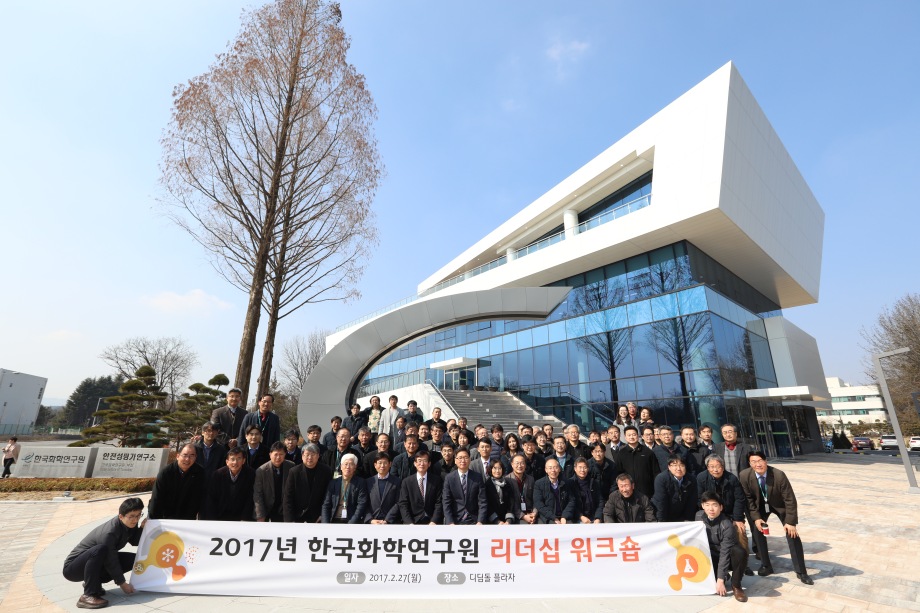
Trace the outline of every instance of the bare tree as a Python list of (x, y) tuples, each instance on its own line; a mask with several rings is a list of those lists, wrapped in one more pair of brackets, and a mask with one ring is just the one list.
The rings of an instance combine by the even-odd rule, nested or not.
[(877, 382), (877, 377), (871, 355), (886, 352), (903, 347), (911, 349), (908, 353), (886, 358), (883, 362), (887, 384), (905, 435), (920, 435), (920, 420), (913, 406), (912, 393), (920, 392), (920, 294), (909, 293), (899, 299), (890, 307), (883, 308), (872, 328), (860, 330), (864, 343), (861, 347), (870, 355), (865, 358), (865, 374), (873, 381)]
[(169, 393), (171, 399), (175, 398), (179, 390), (184, 389), (192, 370), (198, 363), (197, 353), (180, 337), (163, 337), (159, 338), (135, 337), (128, 339), (122, 343), (108, 347), (99, 356), (105, 363), (114, 369), (119, 377), (126, 380), (134, 378), (137, 371), (144, 366), (151, 366), (155, 372), (155, 382), (158, 388)]
[(278, 370), (285, 383), (285, 388), (298, 395), (303, 388), (308, 377), (318, 362), (325, 354), (325, 340), (330, 332), (326, 330), (316, 329), (310, 333), (308, 337), (296, 336), (285, 343), (282, 348), (282, 363)]
[(371, 126), (377, 111), (362, 76), (345, 60), (350, 41), (341, 27), (339, 5), (318, 0), (279, 0), (245, 14), (241, 32), (208, 72), (175, 89), (173, 117), (163, 139), (162, 182), (168, 194), (169, 215), (209, 251), (218, 272), (249, 295), (234, 382), (247, 394), (262, 307), (269, 311), (268, 359), (263, 361), (261, 388), (267, 385), (277, 319), (311, 301), (349, 298), (355, 294), (353, 287), (361, 268), (359, 244), (374, 239), (370, 203), (382, 170)]

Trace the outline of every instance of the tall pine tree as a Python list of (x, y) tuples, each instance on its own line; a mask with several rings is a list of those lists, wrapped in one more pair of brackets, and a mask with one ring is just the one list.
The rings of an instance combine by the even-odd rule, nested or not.
[(156, 372), (151, 366), (142, 366), (135, 373), (135, 378), (125, 381), (119, 388), (120, 395), (104, 399), (110, 408), (99, 410), (93, 414), (94, 420), (101, 419), (100, 423), (83, 430), (83, 439), (72, 446), (86, 446), (99, 442), (113, 444), (120, 447), (162, 447), (169, 443), (169, 436), (164, 430), (164, 418), (168, 415), (167, 400), (168, 394), (162, 391), (156, 383)]

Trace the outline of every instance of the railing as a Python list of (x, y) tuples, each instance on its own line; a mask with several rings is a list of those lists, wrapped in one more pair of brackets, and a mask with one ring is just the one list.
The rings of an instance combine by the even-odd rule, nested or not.
[(432, 388), (434, 388), (438, 395), (446, 406), (456, 415), (459, 417), (457, 412), (443, 394), (440, 388), (430, 379), (426, 378), (424, 383), (431, 385)]
[(646, 207), (650, 205), (650, 195), (645, 195), (599, 215), (580, 223), (577, 228), (578, 234), (614, 220), (628, 214)]
[[(508, 260), (507, 256), (502, 256), (465, 272), (445, 280), (418, 294), (410, 296), (375, 311), (371, 313), (336, 327), (336, 333), (415, 301), (422, 297), (429, 295), (493, 269), (506, 264)], [(589, 230), (646, 207), (650, 205), (651, 195), (646, 195), (631, 201), (578, 224), (575, 231), (576, 235)], [(515, 251), (513, 259), (518, 259), (565, 240), (565, 230), (555, 234)]]

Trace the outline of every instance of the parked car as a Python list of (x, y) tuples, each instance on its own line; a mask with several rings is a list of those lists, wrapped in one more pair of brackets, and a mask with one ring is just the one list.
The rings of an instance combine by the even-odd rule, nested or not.
[(874, 447), (872, 442), (869, 437), (854, 437), (852, 440), (854, 449), (863, 449), (872, 450)]
[(897, 450), (898, 446), (897, 441), (895, 435), (881, 435), (881, 444), (880, 446), (882, 450)]
[(914, 436), (910, 438), (909, 445), (909, 451), (920, 451), (920, 436)]

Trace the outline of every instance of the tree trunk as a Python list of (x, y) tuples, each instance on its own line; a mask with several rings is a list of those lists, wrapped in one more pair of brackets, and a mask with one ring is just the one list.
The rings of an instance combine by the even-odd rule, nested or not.
[(277, 274), (272, 284), (271, 304), (267, 313), (268, 317), (266, 334), (259, 377), (257, 381), (258, 399), (269, 391), (273, 361), (273, 354), (277, 328), (283, 278)]

